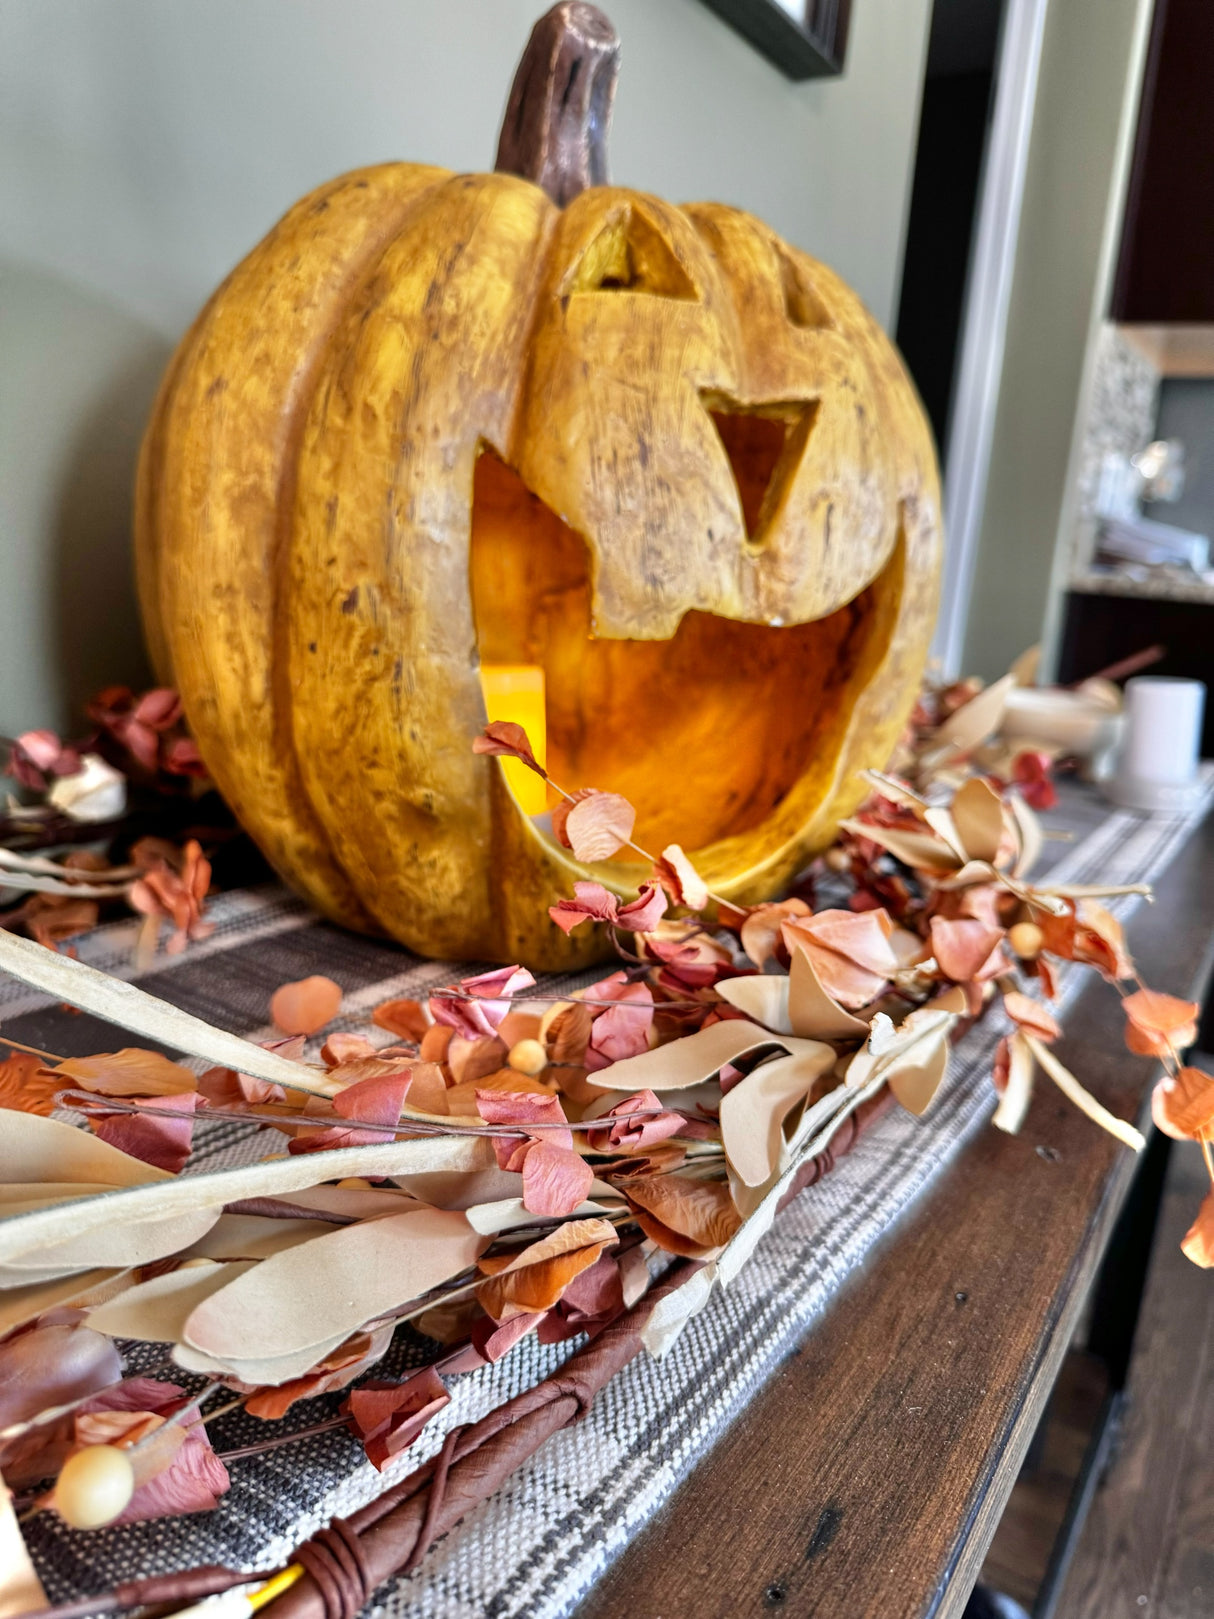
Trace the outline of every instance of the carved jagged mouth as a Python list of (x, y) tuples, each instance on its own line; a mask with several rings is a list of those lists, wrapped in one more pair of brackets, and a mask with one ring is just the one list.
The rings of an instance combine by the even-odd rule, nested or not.
[[(855, 698), (873, 677), (888, 645), (901, 587), (901, 546), (880, 576), (843, 607), (816, 622), (776, 627), (688, 611), (669, 641), (598, 639), (591, 635), (591, 574), (588, 547), (490, 450), (477, 460), (469, 574), (481, 664), (539, 666), (545, 675), (548, 767), (567, 787), (591, 786), (624, 794), (637, 809), (637, 840), (651, 849), (676, 841), (712, 864), (713, 846), (754, 832), (794, 798), (806, 819), (828, 790)], [(739, 435), (765, 490), (798, 425), (783, 422), (771, 431), (743, 429)], [(764, 499), (743, 497), (760, 525)]]

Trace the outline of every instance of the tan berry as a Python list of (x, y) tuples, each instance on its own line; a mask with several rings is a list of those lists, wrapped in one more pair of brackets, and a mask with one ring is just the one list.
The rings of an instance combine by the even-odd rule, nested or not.
[(538, 1039), (528, 1038), (519, 1041), (511, 1048), (507, 1060), (510, 1067), (519, 1072), (532, 1076), (537, 1075), (547, 1066), (548, 1058), (544, 1047)]
[(1044, 932), (1037, 924), (1030, 922), (1021, 922), (1013, 926), (1008, 933), (1008, 942), (1015, 955), (1022, 960), (1034, 961), (1041, 952), (1044, 942)]
[(94, 1529), (113, 1522), (129, 1504), (135, 1489), (133, 1468), (127, 1454), (117, 1447), (100, 1445), (86, 1448), (69, 1457), (61, 1470), (54, 1489), (53, 1502), (55, 1509), (67, 1524), (78, 1529)]

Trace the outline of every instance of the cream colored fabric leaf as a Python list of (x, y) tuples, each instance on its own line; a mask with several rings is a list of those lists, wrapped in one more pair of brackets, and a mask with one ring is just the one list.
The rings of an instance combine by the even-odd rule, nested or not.
[(1133, 1125), (1114, 1116), (1087, 1091), (1078, 1080), (1044, 1044), (1033, 1036), (1025, 1034), (1024, 1038), (1030, 1052), (1040, 1066), (1063, 1092), (1079, 1109), (1116, 1139), (1136, 1151), (1141, 1151), (1145, 1145), (1145, 1138)]
[(28, 1323), (44, 1312), (60, 1306), (73, 1305), (111, 1286), (116, 1291), (121, 1290), (128, 1273), (122, 1270), (95, 1269), (7, 1290), (0, 1297), (0, 1335), (5, 1335)]
[(176, 1343), (170, 1355), (173, 1362), (186, 1371), (210, 1377), (234, 1377), (245, 1383), (260, 1386), (278, 1386), (304, 1375), (344, 1342), (350, 1334), (343, 1333), (285, 1356), (261, 1359), (216, 1358), (208, 1355), (183, 1342)]
[(0, 1109), (0, 1179), (5, 1185), (36, 1182), (59, 1183), (72, 1182), (114, 1188), (172, 1180), (168, 1173), (120, 1151), (88, 1132), (58, 1120), (16, 1110)]
[(1006, 1086), (991, 1122), (997, 1128), (1009, 1134), (1017, 1134), (1024, 1122), (1032, 1096), (1034, 1069), (1033, 1057), (1022, 1031), (1017, 1031), (1009, 1037), (1009, 1068)]
[(732, 1019), (715, 1024), (635, 1057), (616, 1062), (594, 1074), (594, 1084), (604, 1088), (631, 1092), (648, 1088), (657, 1092), (683, 1089), (699, 1084), (716, 1074), (724, 1064), (766, 1045), (780, 1046), (790, 1053), (816, 1043), (776, 1034), (748, 1021)]
[(933, 872), (949, 872), (955, 870), (959, 859), (951, 848), (938, 837), (929, 834), (871, 825), (854, 819), (846, 819), (840, 822), (841, 829), (874, 842), (911, 868)]
[(92, 1226), (58, 1243), (25, 1251), (7, 1262), (0, 1274), (6, 1278), (22, 1278), (27, 1271), (43, 1277), (57, 1268), (61, 1274), (92, 1268), (126, 1268), (148, 1264), (176, 1253), (201, 1239), (218, 1218), (219, 1206), (176, 1213), (164, 1218), (140, 1221), (112, 1220)]
[(823, 987), (809, 955), (802, 946), (797, 945), (792, 949), (789, 982), (789, 1019), (796, 1034), (805, 1038), (833, 1042), (868, 1038), (869, 1026), (864, 1020), (841, 1007)]
[(249, 1262), (220, 1263), (208, 1262), (192, 1264), (133, 1286), (117, 1297), (90, 1311), (87, 1325), (109, 1336), (156, 1342), (176, 1343), (180, 1340), (189, 1314), (205, 1299), (254, 1266)]
[(816, 1044), (816, 1049), (761, 1064), (723, 1095), (720, 1111), (722, 1138), (727, 1158), (745, 1184), (752, 1187), (764, 1184), (779, 1167), (784, 1140), (782, 1129), (786, 1117), (795, 1104), (807, 1096), (815, 1080), (832, 1067), (836, 1058), (832, 1046)]
[(995, 862), (998, 855), (1004, 832), (1004, 808), (1002, 800), (985, 779), (974, 777), (965, 782), (955, 795), (951, 807), (952, 820), (967, 858)]
[(283, 1250), (331, 1232), (335, 1228), (331, 1222), (223, 1213), (204, 1236), (181, 1255), (183, 1259), (202, 1258), (221, 1261), (266, 1259)]
[(335, 1335), (346, 1335), (370, 1320), (412, 1300), (471, 1266), (487, 1244), (462, 1214), (430, 1209), (421, 1209), (345, 1227), (278, 1254), (202, 1303), (189, 1318), (183, 1336), (186, 1344), (218, 1359), (270, 1359), (291, 1354)]
[(725, 1000), (743, 1012), (749, 1018), (778, 1034), (790, 1034), (794, 1032), (789, 1016), (790, 982), (787, 974), (779, 973), (724, 979), (715, 986), (718, 994)]
[[(413, 1139), (278, 1158), (222, 1170), (172, 1177), (139, 1163), (151, 1184), (123, 1188), (0, 1221), (0, 1265), (7, 1265), (20, 1256), (116, 1222), (143, 1222), (210, 1210), (211, 1219), (188, 1240), (197, 1240), (227, 1203), (262, 1196), (281, 1196), (328, 1181), (350, 1177), (407, 1176), (438, 1172), (460, 1175), (489, 1168), (494, 1162), (491, 1142), (485, 1137), (452, 1136)], [(0, 1169), (11, 1119), (47, 1126), (56, 1122), (30, 1115), (5, 1113), (0, 1118)], [(68, 1136), (91, 1140), (69, 1126), (59, 1126)], [(112, 1154), (115, 1150), (92, 1138), (92, 1145)]]
[(936, 1093), (947, 1069), (949, 1033), (956, 1021), (957, 1013), (922, 1008), (912, 1013), (891, 1032), (887, 1019), (874, 1020), (874, 1031), (868, 1046), (853, 1058), (847, 1069), (847, 1085), (867, 1087), (875, 1082), (887, 1084), (899, 1103), (918, 1116), (923, 1113)]
[[(490, 1236), (522, 1226), (534, 1225), (537, 1217), (526, 1209), (520, 1196), (471, 1206), (463, 1213), (474, 1230), (483, 1236)], [(571, 1212), (574, 1221), (627, 1208), (622, 1199), (605, 1202), (594, 1198), (584, 1202)]]
[(328, 1096), (335, 1090), (322, 1071), (286, 1059), (255, 1044), (214, 1027), (133, 985), (4, 930), (0, 930), (0, 968), (23, 982), (110, 1023), (211, 1063), (276, 1084)]
[(0, 1619), (9, 1619), (46, 1608), (48, 1600), (35, 1571), (23, 1538), (13, 1505), (11, 1493), (0, 1478)]

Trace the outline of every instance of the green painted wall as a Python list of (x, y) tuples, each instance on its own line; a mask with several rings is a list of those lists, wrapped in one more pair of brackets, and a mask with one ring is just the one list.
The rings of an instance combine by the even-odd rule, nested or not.
[[(163, 360), (210, 289), (298, 195), (344, 168), (399, 157), (477, 169), (490, 164), (510, 75), (542, 0), (3, 0), (0, 13), (0, 732), (67, 721), (90, 689), (144, 675), (129, 575), (129, 492), (138, 440)], [(677, 199), (716, 198), (747, 207), (847, 276), (886, 323), (895, 306), (930, 0), (857, 0), (847, 76), (794, 86), (697, 0), (605, 0), (625, 44), (612, 147), (615, 179)]]

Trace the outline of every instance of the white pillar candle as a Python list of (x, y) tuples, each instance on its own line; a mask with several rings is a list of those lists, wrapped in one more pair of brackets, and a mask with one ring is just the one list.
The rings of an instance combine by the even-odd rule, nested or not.
[(1122, 805), (1147, 810), (1184, 809), (1198, 790), (1196, 773), (1205, 696), (1205, 685), (1197, 681), (1144, 675), (1128, 682), (1125, 691), (1125, 732), (1112, 795)]

